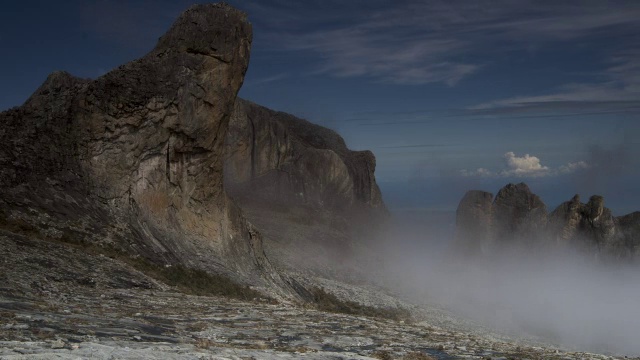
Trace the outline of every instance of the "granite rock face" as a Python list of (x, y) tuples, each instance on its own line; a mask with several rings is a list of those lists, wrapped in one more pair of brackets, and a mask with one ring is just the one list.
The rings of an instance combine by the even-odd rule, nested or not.
[(527, 185), (523, 183), (517, 184), (509, 184), (499, 190), (493, 204), (493, 211), (494, 225), (493, 229), (495, 238), (501, 243), (507, 243), (515, 238), (521, 241), (534, 241), (535, 235), (545, 228), (547, 221), (547, 210), (546, 205), (542, 202), (538, 196), (532, 193)]
[(352, 151), (347, 148), (345, 142), (336, 132), (286, 113), (274, 111), (248, 101), (239, 99), (236, 103), (227, 137), (225, 176), (230, 191), (237, 194), (248, 192), (254, 197), (273, 202), (302, 203), (334, 210), (346, 210), (356, 207), (360, 208), (383, 209), (384, 207), (380, 191), (375, 181), (375, 158), (370, 151)]
[(2, 223), (15, 229), (15, 224), (26, 224), (41, 237), (113, 247), (158, 263), (182, 265), (226, 273), (250, 282), (272, 281), (275, 276), (262, 250), (260, 235), (244, 220), (239, 209), (230, 202), (223, 189), (224, 140), (236, 98), (248, 66), (252, 29), (244, 14), (225, 4), (194, 5), (183, 13), (150, 53), (139, 59), (121, 66), (95, 80), (78, 79), (64, 72), (53, 73), (23, 106), (0, 113), (0, 204)]
[(245, 100), (238, 99), (232, 115), (226, 142), (225, 187), (249, 219), (266, 238), (267, 255), (286, 267), (335, 270), (360, 251), (355, 243), (364, 244), (370, 240), (376, 224), (380, 224), (387, 214), (374, 174), (376, 160), (370, 151), (350, 151), (344, 141), (336, 132), (286, 113), (274, 111)]
[(493, 245), (493, 196), (491, 193), (477, 190), (467, 191), (459, 205), (456, 212), (456, 226), (455, 241), (457, 245), (461, 247), (460, 250), (468, 254), (474, 254), (478, 253), (487, 254), (490, 252)]
[(532, 193), (527, 185), (523, 183), (517, 184), (508, 184), (500, 190), (494, 199), (491, 193), (475, 190), (467, 192), (459, 204), (456, 216), (456, 243), (459, 248), (467, 249), (467, 253), (476, 253), (478, 249), (483, 254), (488, 255), (515, 245), (522, 245), (529, 246), (535, 239), (538, 233), (545, 228), (547, 221), (547, 211), (545, 205), (538, 196)]
[(573, 249), (597, 258), (602, 257), (609, 259), (637, 259), (640, 240), (640, 216), (635, 213), (616, 218), (604, 204), (604, 197), (596, 195), (592, 196), (586, 204), (581, 202), (578, 194), (570, 200), (561, 204), (548, 215), (546, 206), (537, 195), (533, 194), (525, 183), (515, 185), (509, 184), (502, 188), (491, 204), (491, 194), (479, 191), (468, 191), (458, 206), (456, 226), (456, 245), (472, 254), (491, 254), (513, 246), (545, 252), (560, 249)]

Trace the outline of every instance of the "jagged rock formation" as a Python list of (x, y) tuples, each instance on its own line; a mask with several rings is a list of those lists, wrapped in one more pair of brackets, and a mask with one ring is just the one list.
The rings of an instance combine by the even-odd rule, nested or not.
[(596, 253), (604, 252), (613, 253), (617, 251), (619, 237), (614, 218), (608, 208), (604, 207), (604, 197), (596, 195), (592, 196), (586, 204), (581, 203), (579, 195), (575, 195), (570, 201), (562, 204), (549, 215), (549, 229), (557, 244), (569, 244), (576, 246), (593, 247)]
[(308, 267), (312, 264), (317, 268), (336, 268), (336, 264), (327, 265), (326, 260), (346, 258), (356, 252), (352, 247), (356, 238), (368, 237), (372, 224), (387, 213), (374, 177), (375, 159), (371, 151), (350, 151), (344, 141), (336, 132), (282, 112), (277, 112), (239, 98), (236, 103), (227, 135), (225, 169), (225, 186), (247, 215), (251, 222), (270, 240), (265, 243), (272, 248), (270, 256), (281, 259), (284, 266)]
[(509, 184), (502, 188), (491, 204), (491, 193), (476, 191), (468, 191), (458, 206), (456, 228), (456, 244), (472, 253), (490, 254), (513, 245), (524, 246), (529, 249), (546, 250), (574, 248), (591, 255), (618, 258), (632, 258), (637, 256), (640, 242), (640, 215), (635, 213), (617, 218), (613, 217), (611, 211), (604, 206), (604, 197), (596, 195), (592, 196), (586, 204), (581, 203), (579, 195), (575, 195), (571, 200), (561, 204), (548, 215), (545, 205), (538, 196), (532, 193), (525, 183)]
[(183, 13), (152, 51), (142, 58), (124, 65), (95, 80), (78, 79), (64, 72), (53, 73), (24, 105), (0, 114), (0, 204), (2, 223), (15, 229), (15, 224), (26, 224), (38, 236), (67, 241), (90, 243), (113, 247), (161, 263), (174, 263), (226, 273), (250, 282), (280, 281), (263, 254), (260, 236), (243, 218), (238, 208), (229, 201), (223, 189), (223, 163), (224, 141), (237, 94), (248, 66), (252, 29), (244, 14), (225, 4), (195, 5)]
[(476, 253), (478, 249), (484, 254), (490, 254), (500, 249), (517, 244), (525, 244), (534, 241), (534, 235), (546, 225), (547, 210), (545, 205), (538, 196), (532, 193), (527, 185), (523, 183), (509, 184), (500, 189), (494, 200), (491, 193), (476, 190), (467, 192), (461, 201), (457, 209), (456, 226), (456, 243), (458, 247), (465, 249), (469, 253)]

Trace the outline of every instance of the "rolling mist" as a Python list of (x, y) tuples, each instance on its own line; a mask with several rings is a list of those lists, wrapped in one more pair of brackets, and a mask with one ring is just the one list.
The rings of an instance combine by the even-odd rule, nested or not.
[(378, 241), (377, 249), (385, 260), (383, 266), (376, 266), (375, 277), (416, 304), (436, 304), (463, 318), (469, 319), (509, 336), (580, 351), (640, 356), (640, 268), (629, 264), (606, 264), (570, 251), (559, 251), (549, 256), (534, 255), (529, 251), (512, 250), (482, 258), (459, 255), (453, 250), (451, 237), (452, 219), (431, 214), (421, 219), (415, 214), (412, 216), (400, 216)]

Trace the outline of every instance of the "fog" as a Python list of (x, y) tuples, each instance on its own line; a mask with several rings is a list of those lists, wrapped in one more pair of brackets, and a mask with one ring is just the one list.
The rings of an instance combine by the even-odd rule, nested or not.
[(640, 352), (640, 270), (630, 265), (607, 264), (580, 256), (570, 251), (557, 252), (551, 256), (531, 255), (531, 251), (514, 251), (483, 258), (458, 256), (453, 250), (445, 232), (452, 225), (440, 220), (409, 223), (411, 219), (403, 218), (387, 231), (379, 243), (378, 251), (384, 253), (385, 264), (375, 276), (414, 302), (437, 304), (454, 313), (511, 336), (527, 338), (573, 350), (639, 356)]

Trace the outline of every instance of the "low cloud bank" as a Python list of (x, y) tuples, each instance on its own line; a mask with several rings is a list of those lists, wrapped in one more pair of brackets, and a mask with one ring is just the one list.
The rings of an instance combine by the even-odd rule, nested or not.
[(381, 251), (385, 251), (385, 276), (390, 284), (414, 301), (439, 304), (464, 318), (470, 318), (481, 324), (515, 337), (524, 337), (570, 350), (640, 356), (640, 343), (637, 332), (640, 327), (640, 268), (629, 265), (600, 263), (592, 258), (583, 258), (570, 250), (545, 257), (537, 257), (526, 251), (495, 254), (489, 257), (459, 256), (448, 247), (449, 239), (434, 237), (420, 225), (412, 230), (405, 223), (390, 232)]

